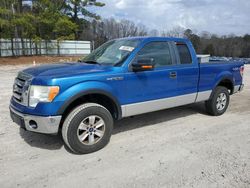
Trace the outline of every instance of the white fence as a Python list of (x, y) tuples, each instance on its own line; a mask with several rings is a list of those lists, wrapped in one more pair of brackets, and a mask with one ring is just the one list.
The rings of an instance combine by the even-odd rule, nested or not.
[(67, 56), (68, 55), (72, 56), (83, 55), (89, 54), (91, 51), (91, 42), (89, 41), (73, 41), (69, 40), (61, 41), (52, 40), (48, 41), (43, 40), (37, 43), (31, 40), (27, 39), (23, 39), (23, 43), (21, 43), (21, 39), (13, 39), (13, 41), (12, 41), (8, 39), (0, 39), (0, 56), (3, 57), (12, 56), (33, 55), (63, 55)]

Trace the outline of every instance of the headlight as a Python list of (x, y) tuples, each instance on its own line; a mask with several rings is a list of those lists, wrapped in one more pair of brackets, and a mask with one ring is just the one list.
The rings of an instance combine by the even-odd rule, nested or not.
[(53, 100), (59, 92), (59, 87), (57, 86), (42, 86), (32, 85), (30, 86), (29, 101), (29, 106), (34, 107), (40, 102), (49, 102), (53, 101)]

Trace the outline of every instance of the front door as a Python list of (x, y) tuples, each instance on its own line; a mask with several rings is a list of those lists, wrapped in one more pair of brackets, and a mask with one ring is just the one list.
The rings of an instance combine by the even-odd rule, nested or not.
[(157, 110), (167, 108), (169, 107), (164, 105), (174, 106), (175, 100), (169, 101), (172, 104), (166, 103), (166, 99), (172, 98), (176, 96), (177, 83), (176, 74), (176, 67), (175, 62), (172, 55), (172, 50), (170, 44), (167, 42), (149, 42), (139, 51), (134, 61), (140, 58), (152, 59), (155, 65), (154, 69), (149, 71), (133, 72), (132, 70), (125, 76), (126, 82), (126, 94), (127, 98), (125, 106), (126, 111), (124, 116), (128, 116), (143, 113)]

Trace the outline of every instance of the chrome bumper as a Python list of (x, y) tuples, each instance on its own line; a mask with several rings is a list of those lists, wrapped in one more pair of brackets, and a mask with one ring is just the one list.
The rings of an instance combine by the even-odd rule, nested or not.
[(62, 116), (46, 116), (48, 117), (42, 116), (37, 116), (26, 114), (21, 113), (15, 110), (11, 107), (10, 108), (10, 114), (13, 121), (23, 128), (29, 131), (41, 133), (50, 134), (57, 134), (58, 132), (59, 126), (61, 119)]

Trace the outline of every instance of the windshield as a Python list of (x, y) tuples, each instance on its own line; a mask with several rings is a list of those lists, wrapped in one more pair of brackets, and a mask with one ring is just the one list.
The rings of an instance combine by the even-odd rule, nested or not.
[(81, 60), (84, 62), (89, 63), (87, 62), (93, 63), (94, 62), (98, 64), (120, 65), (122, 64), (124, 60), (125, 60), (138, 44), (141, 41), (138, 39), (116, 39), (118, 40), (113, 40), (106, 43), (105, 43), (99, 47), (90, 54)]

